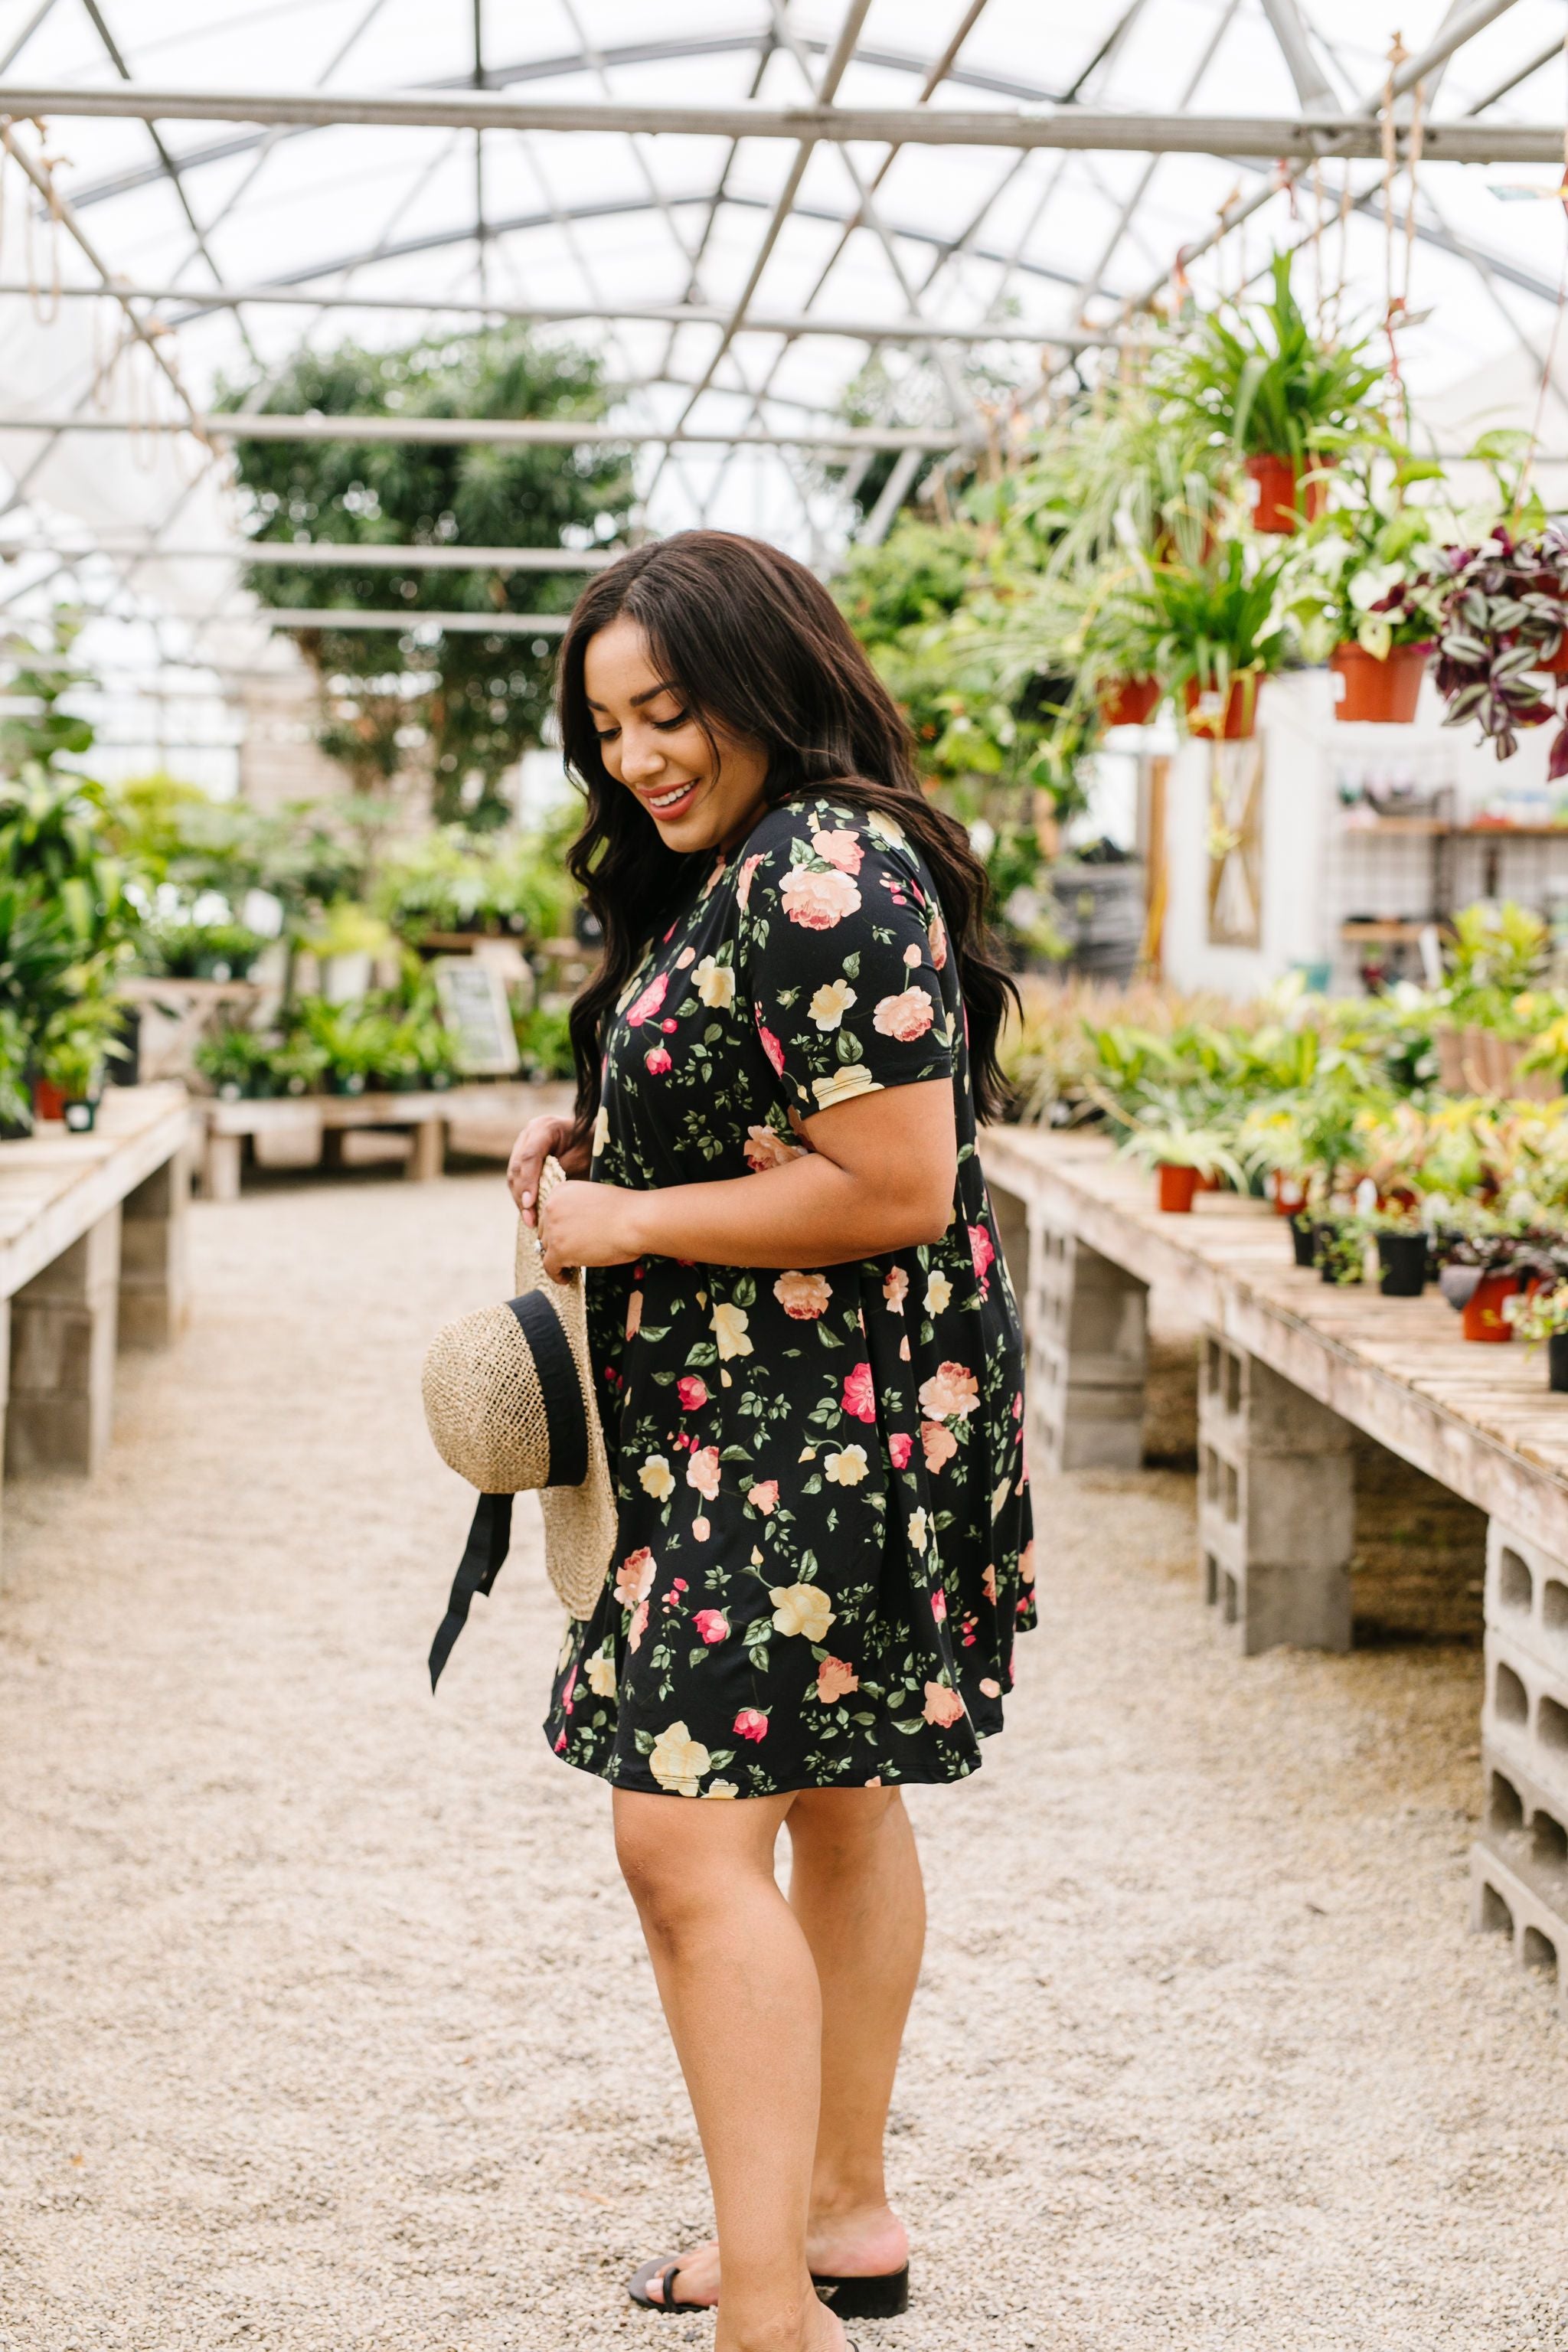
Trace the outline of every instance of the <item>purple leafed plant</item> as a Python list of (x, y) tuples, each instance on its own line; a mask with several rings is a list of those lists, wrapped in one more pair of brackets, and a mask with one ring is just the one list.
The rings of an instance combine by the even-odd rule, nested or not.
[[(1446, 725), (1474, 719), (1501, 761), (1515, 753), (1519, 730), (1542, 724), (1559, 714), (1563, 681), (1542, 677), (1542, 667), (1556, 657), (1568, 627), (1568, 529), (1554, 523), (1537, 535), (1516, 538), (1501, 526), (1478, 548), (1447, 547), (1435, 557), (1429, 577), (1440, 603), (1442, 621), (1434, 675), (1447, 706)], [(1568, 713), (1552, 747), (1549, 772), (1553, 780), (1568, 774)]]

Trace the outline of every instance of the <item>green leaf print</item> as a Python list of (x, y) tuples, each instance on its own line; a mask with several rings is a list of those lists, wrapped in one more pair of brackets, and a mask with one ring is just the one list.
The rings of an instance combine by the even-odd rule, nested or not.
[(685, 1361), (689, 1369), (713, 1366), (718, 1360), (716, 1344), (708, 1340), (696, 1341), (688, 1352)]
[(851, 951), (844, 957), (841, 969), (845, 977), (853, 980), (859, 978), (861, 967), (861, 957), (858, 951)]
[(837, 1061), (844, 1065), (858, 1063), (865, 1059), (865, 1050), (858, 1037), (849, 1030), (841, 1027), (835, 1034), (835, 1052)]

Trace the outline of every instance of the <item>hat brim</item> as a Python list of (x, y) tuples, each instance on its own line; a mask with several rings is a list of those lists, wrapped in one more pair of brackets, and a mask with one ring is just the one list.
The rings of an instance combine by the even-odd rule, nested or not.
[[(565, 1278), (552, 1276), (545, 1267), (539, 1227), (529, 1227), (520, 1217), (515, 1261), (514, 1295), (543, 1290), (559, 1317), (578, 1372), (587, 1425), (588, 1471), (581, 1485), (539, 1489), (544, 1524), (546, 1573), (571, 1616), (586, 1621), (597, 1609), (614, 1559), (618, 1538), (618, 1517), (601, 1424), (588, 1335), (584, 1274), (577, 1267)], [(542, 1219), (551, 1192), (565, 1178), (558, 1161), (546, 1160), (539, 1189), (539, 1213)]]

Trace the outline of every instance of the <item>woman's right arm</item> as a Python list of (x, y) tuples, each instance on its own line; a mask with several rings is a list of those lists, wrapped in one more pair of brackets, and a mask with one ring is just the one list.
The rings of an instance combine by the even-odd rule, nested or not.
[(521, 1132), (512, 1148), (507, 1171), (508, 1187), (527, 1225), (536, 1223), (535, 1203), (541, 1173), (546, 1157), (554, 1155), (570, 1177), (587, 1177), (592, 1158), (585, 1134), (574, 1146), (575, 1119), (566, 1115), (544, 1115), (531, 1120)]

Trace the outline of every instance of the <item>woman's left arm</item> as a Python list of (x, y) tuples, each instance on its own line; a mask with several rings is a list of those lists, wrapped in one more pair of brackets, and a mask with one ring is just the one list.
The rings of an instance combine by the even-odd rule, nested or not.
[(608, 1265), (649, 1256), (758, 1268), (815, 1267), (860, 1260), (940, 1238), (952, 1217), (957, 1150), (952, 1081), (944, 1077), (865, 1092), (802, 1122), (812, 1150), (783, 1166), (729, 1180), (642, 1190), (584, 1181), (564, 1182), (552, 1194), (545, 1220), (546, 1262), (552, 1273), (574, 1265)]

